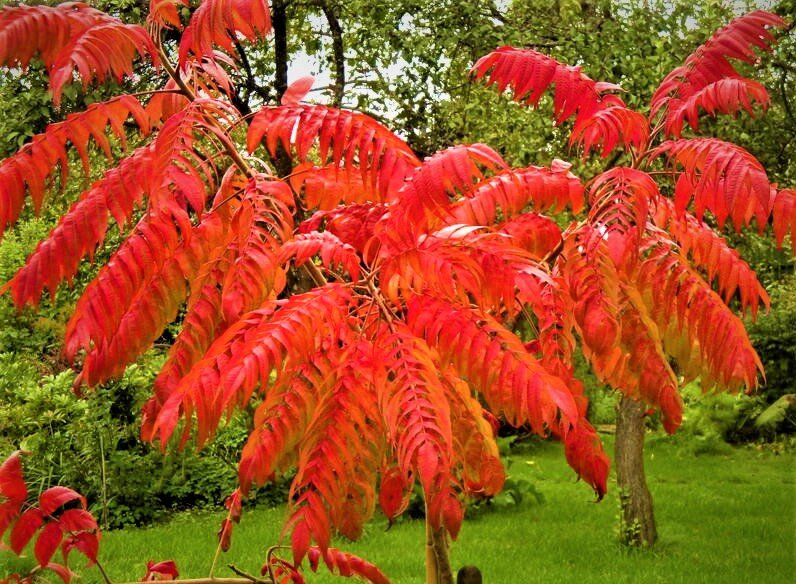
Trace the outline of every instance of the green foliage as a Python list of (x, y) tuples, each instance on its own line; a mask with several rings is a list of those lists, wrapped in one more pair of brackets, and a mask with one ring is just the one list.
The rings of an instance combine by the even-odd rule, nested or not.
[(218, 451), (200, 455), (189, 448), (166, 456), (138, 441), (139, 417), (136, 413), (149, 392), (157, 360), (150, 359), (145, 364), (130, 367), (121, 379), (80, 399), (72, 393), (73, 372), (69, 371), (41, 376), (35, 363), (12, 353), (0, 353), (0, 451), (4, 456), (16, 449), (24, 449), (32, 454), (26, 461), (26, 472), (32, 484), (42, 490), (56, 484), (67, 484), (86, 495), (94, 512), (105, 526), (140, 525), (160, 518), (171, 510), (219, 505), (236, 484), (236, 469), (223, 458), (223, 448), (240, 447), (245, 436), (245, 419), (234, 418), (220, 434)]
[(683, 423), (675, 439), (690, 452), (697, 455), (704, 454), (717, 454), (726, 453), (730, 447), (725, 441), (728, 436), (737, 426), (743, 411), (748, 405), (749, 398), (745, 396), (735, 396), (724, 393), (703, 395), (699, 382), (695, 381), (687, 385), (681, 392), (686, 406)]
[(785, 424), (789, 424), (792, 428), (796, 422), (796, 394), (786, 394), (781, 397), (762, 412), (755, 420), (754, 425), (760, 432), (770, 436), (775, 434), (778, 428)]
[[(11, 351), (29, 351), (34, 354), (52, 355), (57, 352), (63, 335), (63, 324), (71, 310), (70, 302), (63, 294), (55, 306), (46, 306), (38, 312), (27, 311), (19, 315), (9, 300), (8, 294), (0, 297), (0, 322), (5, 324), (0, 327), (0, 352)], [(0, 243), (0, 280), (8, 281), (35, 246), (48, 233), (50, 226), (47, 220), (32, 219), (20, 223), (15, 229), (8, 232)]]
[(535, 482), (525, 477), (523, 471), (517, 468), (521, 463), (516, 459), (521, 456), (526, 457), (525, 464), (533, 464), (532, 456), (542, 443), (536, 436), (523, 436), (513, 435), (497, 439), (506, 475), (506, 479), (502, 490), (497, 496), (471, 502), (466, 509), (466, 516), (475, 517), (487, 512), (504, 510), (514, 512), (531, 505), (543, 505), (546, 501), (544, 494)]
[[(749, 327), (750, 338), (766, 366), (766, 383), (761, 392), (768, 404), (772, 403), (787, 393), (796, 393), (796, 274), (792, 273), (785, 278), (771, 285), (770, 294), (772, 298), (772, 310), (770, 314), (760, 317), (758, 321)], [(796, 429), (791, 425), (791, 431)]]
[(793, 434), (796, 419), (795, 399), (793, 394), (785, 394), (771, 404), (767, 399), (767, 394), (757, 395), (713, 393), (704, 395), (698, 380), (687, 385), (682, 392), (686, 407), (683, 423), (677, 435), (669, 439), (687, 451), (694, 454), (727, 454), (731, 444), (757, 441), (762, 442), (774, 440), (778, 435)]

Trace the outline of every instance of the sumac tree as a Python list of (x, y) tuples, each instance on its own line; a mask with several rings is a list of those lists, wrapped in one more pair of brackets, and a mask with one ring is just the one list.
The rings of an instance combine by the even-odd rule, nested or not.
[[(333, 572), (386, 581), (374, 566), (329, 546), (333, 532), (356, 539), (378, 503), (390, 520), (402, 512), (417, 481), (425, 494), (429, 582), (451, 582), (446, 539), (459, 533), (465, 497), (488, 497), (500, 491), (504, 478), (493, 427), (501, 419), (562, 439), (569, 464), (603, 497), (609, 462), (585, 415), (587, 403), (571, 362), (577, 339), (601, 378), (662, 411), (667, 429), (676, 429), (681, 411), (671, 357), (686, 377), (697, 375), (731, 389), (754, 386), (761, 366), (727, 301), (739, 294), (741, 309), (755, 311), (767, 298), (747, 267), (702, 220), (704, 209), (741, 227), (754, 218), (762, 228), (774, 212), (777, 237), (793, 229), (793, 192), (772, 190), (760, 165), (738, 147), (709, 140), (680, 140), (649, 146), (662, 132), (679, 131), (677, 114), (695, 126), (695, 107), (724, 112), (764, 99), (763, 89), (732, 73), (725, 56), (752, 58), (752, 46), (768, 47), (779, 18), (760, 12), (734, 23), (714, 41), (708, 69), (736, 81), (708, 91), (698, 62), (669, 77), (653, 109), (665, 121), (650, 132), (647, 116), (624, 107), (612, 84), (599, 83), (538, 53), (503, 48), (476, 64), (475, 74), (513, 88), (516, 97), (534, 105), (552, 82), (557, 122), (576, 115), (573, 142), (609, 154), (626, 152), (632, 164), (612, 168), (586, 185), (560, 160), (547, 167), (510, 168), (498, 153), (482, 144), (456, 146), (420, 160), (402, 139), (365, 114), (301, 102), (309, 88), (305, 81), (286, 89), (279, 105), (265, 105), (245, 116), (235, 107), (229, 74), (244, 42), (260, 43), (282, 22), (284, 3), (259, 0), (206, 0), (189, 12), (187, 0), (152, 0), (146, 30), (80, 4), (7, 8), (0, 12), (0, 64), (24, 69), (34, 57), (45, 64), (55, 103), (66, 85), (124, 78), (140, 67), (162, 68), (170, 77), (163, 89), (144, 95), (122, 95), (55, 122), (0, 165), (0, 230), (13, 225), (29, 200), (36, 211), (57, 184), (68, 179), (74, 151), (87, 171), (95, 148), (105, 153), (114, 165), (84, 192), (5, 288), (21, 311), (74, 276), (82, 261), (102, 244), (112, 220), (126, 236), (82, 295), (66, 328), (64, 353), (80, 371), (75, 388), (92, 387), (121, 374), (181, 314), (181, 328), (144, 409), (143, 437), (150, 441), (205, 444), (236, 408), (254, 407), (254, 425), (239, 462), (240, 489), (228, 499), (229, 515), (220, 532), (220, 547), (227, 547), (243, 496), (288, 468), (295, 468), (285, 532), (293, 551), (290, 561), (269, 553), (263, 572), (273, 581), (302, 581), (298, 571), (305, 557), (314, 571), (321, 558)], [(16, 489), (2, 526), (35, 534)], [(566, 210), (582, 218), (563, 230), (544, 213)], [(658, 177), (679, 177), (673, 203), (660, 192)], [(644, 169), (661, 156), (671, 165), (653, 176)], [(534, 338), (521, 340), (513, 331), (522, 321)], [(116, 156), (135, 135), (138, 147)]]

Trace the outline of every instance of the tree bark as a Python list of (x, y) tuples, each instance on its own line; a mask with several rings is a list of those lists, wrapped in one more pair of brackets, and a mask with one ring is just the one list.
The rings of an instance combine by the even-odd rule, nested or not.
[(623, 544), (638, 547), (654, 545), (657, 537), (652, 498), (646, 482), (643, 457), (644, 451), (645, 407), (642, 402), (623, 396), (618, 407), (616, 428), (615, 459), (621, 509), (620, 539)]
[(327, 1), (322, 1), (320, 5), (328, 23), (332, 39), (332, 44), (334, 71), (334, 79), (332, 105), (338, 108), (342, 106), (345, 88), (345, 54), (343, 40), (343, 31), (338, 18), (334, 7), (330, 5)]
[(430, 523), (427, 515), (426, 520), (426, 584), (453, 584), (453, 575), (448, 554), (448, 545), (447, 536), (444, 526), (436, 529)]
[[(288, 87), (288, 62), (289, 58), (288, 47), (288, 25), (287, 10), (288, 0), (273, 0), (271, 10), (271, 19), (274, 38), (274, 53), (275, 67), (274, 88), (276, 96), (276, 104), (280, 103), (281, 99)], [(292, 170), (292, 164), (290, 158), (280, 144), (274, 162), (278, 176), (284, 177), (290, 174)]]

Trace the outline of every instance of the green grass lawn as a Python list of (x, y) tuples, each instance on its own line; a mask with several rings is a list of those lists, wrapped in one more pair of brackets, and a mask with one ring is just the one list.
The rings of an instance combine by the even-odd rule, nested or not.
[[(559, 444), (532, 445), (510, 455), (510, 476), (530, 480), (546, 501), (541, 504), (533, 501), (481, 515), (466, 521), (450, 555), (454, 567), (473, 563), (481, 568), (486, 583), (562, 582), (627, 583), (775, 583), (796, 582), (796, 452), (778, 454), (749, 447), (716, 454), (696, 456), (662, 438), (647, 449), (647, 472), (656, 507), (660, 541), (653, 551), (628, 552), (616, 543), (618, 505), (615, 486), (603, 502), (596, 504), (588, 485), (576, 483)], [(147, 560), (175, 559), (183, 577), (207, 576), (215, 547), (215, 535), (221, 518), (220, 514), (184, 514), (164, 526), (109, 532), (103, 535), (100, 558), (115, 582), (140, 579)], [(419, 521), (401, 521), (386, 533), (384, 520), (373, 520), (359, 543), (340, 542), (336, 544), (378, 564), (395, 584), (423, 582), (423, 524)], [(246, 512), (234, 534), (232, 549), (221, 558), (216, 576), (232, 576), (225, 564), (232, 563), (250, 573), (258, 573), (267, 547), (278, 540), (285, 508), (256, 509)], [(85, 570), (82, 581), (92, 584), (101, 581), (96, 569)], [(309, 582), (340, 582), (338, 578), (324, 574), (307, 578)]]

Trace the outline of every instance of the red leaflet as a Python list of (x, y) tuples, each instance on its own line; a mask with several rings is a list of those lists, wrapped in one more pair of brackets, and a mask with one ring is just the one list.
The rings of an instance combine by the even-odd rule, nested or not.
[(228, 518), (224, 518), (221, 523), (217, 536), (219, 540), (219, 546), (223, 552), (227, 552), (231, 545), (231, 541), (233, 526), (232, 521)]
[(343, 242), (336, 236), (329, 232), (309, 232), (311, 233), (300, 234), (282, 246), (278, 259), (278, 263), (283, 265), (292, 259), (297, 268), (314, 256), (319, 255), (323, 267), (333, 273), (336, 268), (343, 268), (352, 281), (357, 281), (360, 273), (359, 258), (354, 248)]
[(338, 207), (329, 211), (318, 211), (298, 228), (301, 233), (307, 233), (318, 230), (322, 223), (324, 230), (336, 235), (340, 240), (351, 246), (363, 255), (367, 264), (371, 263), (376, 250), (374, 246), (369, 246), (381, 220), (389, 211), (389, 206), (379, 203), (371, 203), (367, 204), (352, 204)]
[[(181, 37), (179, 49), (179, 68), (183, 67), (190, 53), (196, 56), (213, 58), (213, 47), (217, 45), (231, 55), (234, 51), (234, 43), (239, 35), (250, 41), (265, 37), (271, 30), (270, 10), (267, 0), (204, 0), (192, 15), (190, 22)], [(153, 20), (175, 24), (174, 13), (171, 7), (165, 6), (165, 12), (161, 11), (152, 16)]]
[(752, 114), (752, 101), (756, 101), (764, 107), (769, 103), (767, 93), (762, 86), (741, 76), (730, 62), (730, 58), (752, 63), (758, 58), (754, 49), (769, 50), (775, 40), (768, 27), (785, 27), (786, 23), (777, 15), (758, 10), (737, 18), (729, 24), (715, 32), (709, 40), (690, 55), (682, 66), (671, 71), (656, 90), (651, 102), (651, 117), (660, 111), (665, 111), (665, 131), (668, 136), (680, 137), (684, 121), (688, 122), (694, 130), (698, 131), (698, 109), (702, 108), (711, 115), (718, 113), (734, 114), (743, 108)]
[(86, 501), (81, 495), (69, 488), (60, 486), (56, 486), (48, 489), (41, 494), (39, 498), (39, 508), (44, 516), (52, 515), (56, 511), (63, 506), (73, 501), (79, 501), (85, 508)]
[(316, 79), (312, 76), (305, 76), (296, 80), (290, 84), (281, 99), (281, 105), (296, 105), (300, 103), (309, 92)]
[[(27, 499), (27, 488), (24, 481), (20, 457), (20, 451), (16, 451), (9, 456), (0, 466), (0, 495), (4, 500), (3, 504), (12, 504), (21, 505)], [(5, 530), (0, 530), (1, 534)]]
[(464, 517), (464, 508), (461, 502), (457, 499), (453, 493), (449, 490), (444, 497), (442, 505), (442, 521), (445, 528), (448, 532), (453, 540), (457, 539)]
[(224, 504), (228, 511), (228, 516), (222, 520), (221, 526), (217, 535), (219, 539), (219, 546), (222, 551), (227, 552), (230, 547), (233, 528), (233, 524), (240, 522), (241, 514), (241, 491), (237, 489), (227, 497)]
[(562, 242), (562, 234), (561, 229), (552, 219), (545, 216), (533, 213), (525, 213), (517, 217), (498, 225), (498, 232), (510, 236), (512, 244), (530, 253), (535, 260), (542, 260)]
[(63, 533), (58, 523), (48, 523), (42, 530), (37, 539), (34, 549), (34, 553), (37, 560), (41, 566), (46, 566), (55, 551), (61, 542)]
[(481, 58), (473, 67), (470, 74), (477, 79), (487, 78), (487, 85), (496, 85), (501, 94), (509, 87), (512, 91), (514, 100), (535, 108), (544, 93), (549, 87), (554, 86), (554, 115), (556, 124), (560, 124), (573, 115), (577, 116), (569, 144), (583, 144), (585, 156), (594, 147), (602, 143), (602, 156), (606, 157), (620, 142), (626, 150), (631, 147), (637, 150), (645, 149), (649, 135), (649, 129), (644, 116), (627, 108), (619, 97), (608, 92), (620, 90), (619, 86), (603, 82), (595, 82), (580, 71), (580, 67), (570, 67), (532, 49), (519, 49), (511, 47), (502, 47)]
[(679, 165), (684, 169), (678, 178), (675, 193), (675, 207), (678, 213), (683, 213), (693, 198), (696, 218), (701, 220), (705, 210), (710, 210), (716, 218), (721, 228), (729, 217), (738, 230), (755, 216), (760, 230), (765, 226), (771, 213), (774, 201), (766, 173), (759, 161), (740, 146), (713, 138), (666, 141), (652, 152), (653, 156), (666, 155), (673, 170)]
[(180, 576), (176, 564), (173, 560), (167, 560), (156, 563), (151, 560), (147, 562), (147, 568), (145, 576), (140, 580), (143, 581), (174, 580)]
[(179, 11), (180, 7), (188, 6), (190, 0), (150, 0), (149, 12), (147, 16), (147, 22), (156, 24), (162, 27), (172, 27), (178, 29), (182, 29), (182, 24), (180, 20)]
[(18, 555), (19, 555), (43, 523), (44, 519), (40, 510), (35, 507), (30, 507), (19, 516), (11, 531), (10, 540), (11, 549)]
[(65, 584), (69, 584), (72, 579), (77, 575), (65, 566), (51, 562), (43, 567), (52, 571), (56, 573), (61, 579)]
[(96, 564), (99, 547), (99, 532), (82, 532), (65, 537), (61, 545), (62, 552), (65, 563), (72, 549), (76, 549), (89, 559), (89, 565)]
[(146, 111), (153, 127), (161, 127), (168, 118), (184, 109), (188, 103), (187, 98), (183, 95), (176, 92), (179, 86), (172, 78), (165, 85), (162, 92), (155, 93), (148, 102), (146, 107)]
[(268, 575), (275, 584), (306, 584), (303, 576), (299, 573), (298, 568), (289, 562), (275, 555), (272, 555), (269, 562), (262, 567), (261, 572), (262, 575)]
[(99, 83), (111, 75), (119, 81), (132, 74), (132, 62), (136, 56), (148, 57), (156, 67), (159, 61), (156, 47), (144, 28), (136, 25), (129, 25), (100, 11), (81, 3), (66, 3), (54, 7), (44, 6), (30, 6), (4, 7), (0, 15), (0, 65), (12, 66), (18, 65), (25, 69), (34, 55), (41, 59), (49, 76), (54, 105), (59, 108), (63, 85), (72, 81), (74, 70), (78, 72), (85, 89), (95, 77)]
[(792, 189), (784, 189), (777, 192), (774, 201), (773, 218), (773, 226), (774, 232), (778, 246), (782, 247), (786, 233), (790, 233), (792, 248), (796, 254), (796, 190)]
[(111, 159), (111, 147), (106, 134), (108, 126), (122, 145), (126, 145), (126, 134), (123, 124), (131, 116), (145, 136), (149, 133), (149, 119), (141, 104), (133, 97), (124, 95), (107, 101), (91, 104), (85, 111), (68, 115), (64, 121), (50, 124), (43, 133), (37, 135), (18, 152), (0, 163), (0, 236), (6, 227), (17, 220), (25, 204), (25, 194), (29, 191), (35, 211), (39, 210), (56, 167), (60, 165), (62, 183), (66, 179), (69, 166), (67, 143), (77, 150), (85, 173), (89, 172), (89, 143), (93, 140)]
[(610, 464), (607, 456), (603, 450), (600, 440), (595, 430), (586, 421), (581, 421), (577, 428), (570, 430), (563, 438), (567, 460), (571, 467), (577, 472), (580, 477), (594, 488), (598, 500), (602, 499), (607, 490), (607, 482)]
[(449, 219), (451, 211), (451, 201), (460, 198), (469, 198), (475, 196), (476, 188), (485, 178), (485, 171), (505, 170), (508, 166), (499, 154), (484, 144), (472, 144), (452, 147), (437, 153), (425, 160), (399, 191), (387, 222), (385, 235), (389, 235), (397, 247), (414, 247), (421, 235), (431, 232)]
[(499, 211), (505, 220), (517, 216), (530, 205), (537, 213), (550, 210), (561, 211), (569, 206), (575, 214), (583, 208), (583, 186), (581, 181), (569, 171), (570, 165), (557, 164), (551, 169), (533, 166), (519, 170), (509, 169), (479, 183), (468, 196), (451, 205), (446, 221), (451, 224), (458, 223), (466, 223), (474, 225), (489, 225), (493, 223)]
[(239, 523), (242, 511), (241, 500), (242, 495), (240, 489), (236, 489), (225, 499), (224, 506), (228, 509), (230, 518), (234, 523)]
[(376, 566), (352, 554), (333, 548), (322, 550), (313, 546), (308, 553), (309, 564), (313, 572), (317, 572), (319, 565), (319, 560), (322, 559), (331, 573), (346, 577), (357, 576), (373, 584), (389, 584), (389, 580)]
[(404, 472), (399, 467), (392, 467), (385, 469), (382, 473), (379, 491), (379, 503), (382, 510), (390, 523), (405, 511), (409, 504), (412, 489), (413, 481), (408, 481)]

